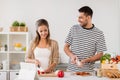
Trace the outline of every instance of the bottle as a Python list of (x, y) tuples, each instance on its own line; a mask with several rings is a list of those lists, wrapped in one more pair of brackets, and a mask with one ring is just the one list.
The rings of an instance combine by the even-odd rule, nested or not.
[(7, 44), (5, 44), (4, 47), (5, 47), (5, 51), (7, 51)]
[(102, 74), (101, 69), (97, 69), (97, 77), (102, 77)]

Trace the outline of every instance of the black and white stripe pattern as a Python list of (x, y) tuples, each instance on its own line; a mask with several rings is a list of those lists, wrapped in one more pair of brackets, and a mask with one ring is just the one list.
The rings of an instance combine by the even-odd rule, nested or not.
[[(101, 52), (106, 51), (106, 48), (104, 36), (103, 32), (98, 29), (99, 28), (93, 27), (92, 29), (88, 30), (83, 28), (79, 25), (75, 25), (72, 27), (71, 28), (67, 37), (65, 41), (65, 43), (66, 43), (70, 44), (71, 48), (71, 50), (73, 53), (74, 54), (78, 56), (79, 60), (81, 60), (92, 56), (95, 55), (96, 52)], [(85, 63), (84, 67), (82, 68), (78, 68), (77, 66), (70, 63), (70, 59), (69, 62), (68, 69), (72, 71), (92, 71), (94, 67), (94, 63)]]

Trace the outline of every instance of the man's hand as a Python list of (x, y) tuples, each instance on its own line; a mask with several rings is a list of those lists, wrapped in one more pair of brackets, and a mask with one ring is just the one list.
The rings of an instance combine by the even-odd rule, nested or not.
[(88, 58), (86, 59), (84, 59), (80, 61), (77, 61), (78, 68), (79, 67), (83, 67), (83, 65), (91, 59)]
[(82, 66), (83, 68), (84, 63), (83, 63), (77, 59), (76, 58), (76, 62), (77, 66), (81, 68)]
[(71, 57), (70, 55), (71, 61), (72, 64), (76, 64), (77, 56), (76, 55), (72, 55)]
[(72, 65), (73, 64), (77, 63), (76, 62), (76, 60), (77, 56), (73, 54), (69, 47), (70, 47), (70, 44), (66, 43), (64, 47), (64, 50), (66, 54), (70, 57)]

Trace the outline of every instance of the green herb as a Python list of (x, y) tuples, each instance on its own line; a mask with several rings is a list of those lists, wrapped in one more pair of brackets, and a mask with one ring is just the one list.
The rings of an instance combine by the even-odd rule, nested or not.
[(19, 26), (21, 27), (25, 27), (26, 26), (25, 22), (21, 22)]
[(18, 21), (14, 21), (12, 24), (13, 27), (19, 27), (19, 22)]

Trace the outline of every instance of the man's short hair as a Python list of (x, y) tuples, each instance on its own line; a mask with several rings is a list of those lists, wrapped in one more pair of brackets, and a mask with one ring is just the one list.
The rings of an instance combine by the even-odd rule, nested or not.
[(77, 11), (85, 13), (86, 16), (88, 16), (88, 15), (92, 17), (93, 13), (93, 12), (91, 8), (87, 6), (84, 6), (82, 7)]

